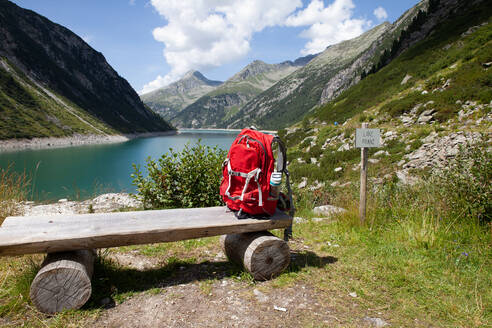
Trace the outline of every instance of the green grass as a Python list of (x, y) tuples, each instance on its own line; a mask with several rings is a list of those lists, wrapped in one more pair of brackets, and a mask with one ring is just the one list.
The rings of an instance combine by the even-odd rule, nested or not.
[[(389, 112), (393, 117), (409, 111), (418, 103), (425, 103), (431, 100), (435, 102), (434, 106), (438, 112), (437, 118), (442, 122), (456, 114), (458, 108), (456, 104), (457, 100), (474, 100), (484, 103), (489, 103), (492, 96), (490, 74), (481, 64), (492, 60), (492, 31), (490, 15), (492, 10), (490, 4), (484, 3), (479, 6), (463, 13), (459, 13), (441, 25), (432, 36), (420, 42), (406, 51), (378, 72), (370, 75), (353, 87), (347, 90), (333, 101), (317, 109), (312, 115), (321, 121), (332, 122), (336, 121), (342, 122), (367, 109), (382, 104), (382, 112)], [(430, 93), (423, 95), (419, 91), (409, 93), (404, 97), (395, 98), (395, 95), (419, 84)], [(461, 37), (462, 33), (472, 26), (485, 22), (489, 22), (467, 37)], [(451, 79), (451, 85), (446, 91), (431, 93), (435, 89), (442, 86), (447, 79)], [(401, 85), (401, 81), (407, 73), (413, 77), (407, 84)], [(446, 49), (447, 44), (451, 47)], [(452, 68), (455, 63), (456, 67)]]

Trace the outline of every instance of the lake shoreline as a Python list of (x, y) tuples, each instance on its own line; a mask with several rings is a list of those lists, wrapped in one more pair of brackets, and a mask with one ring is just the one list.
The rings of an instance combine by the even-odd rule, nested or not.
[(174, 135), (178, 134), (178, 131), (170, 131), (138, 133), (114, 135), (78, 134), (68, 137), (47, 137), (27, 139), (28, 138), (0, 140), (0, 152), (12, 152), (24, 150), (33, 150), (59, 148), (72, 147), (86, 145), (108, 144), (125, 142), (132, 139)]

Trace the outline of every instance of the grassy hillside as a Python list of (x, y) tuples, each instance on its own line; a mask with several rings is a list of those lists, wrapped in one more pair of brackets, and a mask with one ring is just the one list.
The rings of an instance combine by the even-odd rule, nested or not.
[(60, 95), (51, 92), (31, 80), (24, 74), (18, 70), (5, 58), (0, 58), (0, 139), (41, 137), (52, 136), (58, 137), (67, 136), (77, 133), (83, 134), (90, 133), (99, 134), (103, 133), (114, 134), (115, 130), (90, 115)]
[[(116, 131), (123, 133), (162, 131), (171, 129), (170, 125), (146, 107), (128, 82), (123, 78), (108, 64), (103, 55), (92, 48), (78, 36), (63, 26), (59, 25), (32, 11), (21, 8), (9, 1), (0, 1), (0, 58), (4, 63), (7, 58), (9, 63), (1, 66), (2, 78), (6, 84), (2, 84), (2, 101), (9, 109), (8, 115), (4, 109), (7, 122), (3, 122), (3, 137), (51, 135), (64, 135), (80, 131), (80, 124), (70, 124), (64, 128), (69, 116), (66, 112), (70, 112), (69, 107), (73, 107), (72, 116), (81, 109), (86, 113), (79, 117), (78, 122), (89, 116)], [(36, 103), (26, 95), (35, 91), (29, 90), (33, 84), (53, 101), (66, 108), (60, 112), (67, 117), (58, 117), (53, 110), (47, 115), (35, 113)], [(91, 134), (99, 129), (98, 133), (105, 132), (87, 120), (81, 126), (93, 126), (83, 131)], [(16, 87), (14, 82), (5, 76), (16, 71), (20, 78), (12, 77), (21, 85)], [(16, 105), (18, 95), (19, 104), (15, 115), (20, 116), (17, 122), (11, 108)], [(36, 101), (42, 103), (41, 96), (31, 94)], [(34, 124), (23, 127), (16, 125), (23, 122)], [(60, 121), (58, 128), (55, 128), (58, 119)], [(41, 105), (43, 109), (51, 105)]]
[[(304, 176), (320, 181), (324, 180), (333, 181), (345, 176), (346, 179), (355, 179), (358, 173), (349, 169), (341, 173), (331, 172), (333, 167), (357, 164), (360, 157), (359, 150), (353, 148), (353, 140), (355, 129), (362, 122), (369, 122), (370, 126), (382, 128), (383, 133), (394, 130), (399, 135), (398, 140), (389, 140), (385, 147), (391, 155), (375, 166), (383, 169), (384, 174), (394, 172), (394, 167), (402, 158), (418, 148), (423, 143), (419, 140), (434, 132), (441, 136), (461, 130), (486, 132), (491, 123), (486, 118), (490, 111), (489, 103), (492, 99), (492, 84), (490, 66), (492, 59), (492, 22), (490, 18), (492, 7), (491, 3), (484, 3), (466, 12), (460, 12), (441, 25), (430, 37), (414, 46), (376, 73), (368, 76), (358, 84), (343, 93), (333, 101), (317, 109), (294, 128), (281, 132), (285, 137), (290, 149), (291, 156), (299, 158), (306, 163), (294, 162), (293, 169), (297, 178)], [(435, 122), (428, 124), (420, 124), (414, 123), (404, 127), (402, 123), (406, 116), (419, 115), (430, 108), (436, 111), (433, 115)], [(460, 121), (459, 112), (463, 110), (467, 103), (476, 104), (473, 119), (478, 120), (483, 117), (478, 126)], [(311, 158), (319, 158), (321, 167), (309, 162)], [(337, 151), (343, 144), (347, 144), (344, 149)], [(408, 81), (402, 83), (406, 76)]]

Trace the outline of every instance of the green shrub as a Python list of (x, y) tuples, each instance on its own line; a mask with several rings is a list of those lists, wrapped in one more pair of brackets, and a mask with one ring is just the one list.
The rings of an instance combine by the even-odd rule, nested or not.
[(139, 166), (133, 164), (134, 172), (131, 176), (138, 193), (135, 198), (142, 200), (145, 208), (184, 208), (217, 206), (223, 204), (219, 194), (219, 188), (222, 171), (222, 164), (227, 152), (216, 147), (203, 146), (199, 140), (194, 146), (186, 145), (183, 151), (177, 153), (172, 149), (156, 161), (149, 157), (146, 161), (146, 168), (148, 172), (148, 177), (144, 177)]
[(490, 223), (492, 220), (492, 153), (487, 149), (488, 145), (484, 143), (473, 145), (468, 145), (462, 148), (452, 163), (444, 170), (440, 173), (436, 175), (436, 184), (439, 188), (445, 201), (451, 212), (458, 218), (478, 219), (480, 223)]

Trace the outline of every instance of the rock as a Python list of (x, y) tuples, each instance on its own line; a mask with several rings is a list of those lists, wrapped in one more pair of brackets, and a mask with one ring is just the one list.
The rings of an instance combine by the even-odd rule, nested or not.
[(64, 203), (68, 202), (68, 199), (64, 198), (63, 199), (59, 199), (58, 202), (60, 203)]
[(288, 310), (285, 308), (276, 306), (275, 304), (274, 306), (274, 310), (281, 311), (281, 312), (285, 312)]
[(310, 188), (309, 186), (309, 190), (313, 191), (319, 189), (323, 188), (325, 184), (326, 183), (321, 183), (317, 180), (315, 180), (313, 185)]
[(294, 219), (293, 219), (295, 223), (300, 223), (305, 222), (305, 219), (301, 217), (294, 217)]
[(352, 292), (348, 294), (350, 295), (348, 296), (350, 296), (354, 298), (358, 298), (356, 297), (358, 296), (356, 292)]
[(257, 300), (261, 303), (269, 302), (267, 301), (269, 300), (268, 296), (263, 293), (257, 289), (255, 289), (254, 288), (253, 293), (256, 297)]
[(376, 164), (379, 163), (380, 160), (378, 159), (373, 158), (369, 158), (368, 161), (368, 162), (372, 164)]
[(307, 184), (307, 178), (305, 177), (304, 176), (301, 180), (301, 181), (298, 186), (299, 189), (305, 188)]
[(334, 172), (339, 172), (343, 170), (342, 167), (338, 167), (334, 169)]
[(400, 160), (397, 164), (397, 166), (401, 166), (405, 164), (407, 162), (404, 160)]
[(319, 161), (315, 158), (313, 156), (310, 160), (312, 164), (317, 164), (318, 162)]
[(350, 182), (343, 183), (345, 184), (340, 184), (340, 187), (344, 187), (348, 186), (352, 184), (352, 182), (348, 181)]
[(346, 212), (346, 210), (342, 208), (331, 205), (324, 205), (316, 207), (315, 207), (313, 211), (316, 215), (323, 215), (327, 217), (330, 217), (334, 215)]
[(397, 171), (396, 174), (398, 178), (401, 182), (403, 184), (407, 184), (411, 185), (415, 184), (418, 180), (414, 177), (411, 177), (408, 172), (409, 171), (401, 170), (399, 171)]
[(350, 149), (350, 145), (348, 143), (344, 143), (344, 144), (340, 146), (337, 150), (338, 151), (345, 151)]
[(428, 136), (423, 139), (422, 138), (422, 142), (426, 143), (430, 143), (430, 142), (434, 141), (435, 137), (439, 136), (438, 135), (438, 133), (434, 131), (432, 132), (428, 135)]
[(380, 156), (382, 155), (387, 156), (389, 155), (388, 151), (382, 150), (377, 151), (376, 154), (375, 152), (373, 156), (376, 157)]
[(380, 327), (384, 327), (390, 324), (387, 323), (387, 322), (379, 318), (377, 318), (365, 317), (364, 320), (365, 321), (372, 325), (372, 326), (380, 328)]
[(408, 116), (401, 116), (400, 119), (402, 123), (406, 126), (409, 126), (414, 123), (414, 119), (412, 117)]
[(451, 84), (451, 79), (449, 79), (443, 84), (442, 89), (444, 89), (448, 88)]
[(423, 90), (421, 94), (424, 95), (428, 94), (428, 91), (427, 90)]
[(335, 181), (331, 183), (330, 186), (333, 187), (337, 187), (339, 184), (339, 182), (337, 181)]
[(403, 85), (407, 83), (412, 77), (411, 75), (407, 74), (406, 75), (401, 82), (401, 85)]
[(302, 158), (297, 158), (298, 163), (304, 164), (307, 162)]

